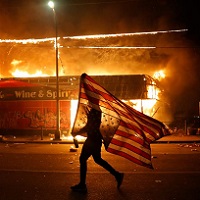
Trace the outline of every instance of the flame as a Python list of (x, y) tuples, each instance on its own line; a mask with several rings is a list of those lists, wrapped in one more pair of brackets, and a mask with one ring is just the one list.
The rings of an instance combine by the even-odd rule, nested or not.
[(153, 78), (154, 78), (160, 81), (161, 80), (165, 78), (165, 74), (164, 70), (160, 70), (160, 71), (155, 72), (153, 76)]
[(147, 85), (147, 98), (152, 99), (158, 99), (158, 96), (160, 92), (160, 89), (156, 86), (154, 82), (153, 83), (152, 85)]
[(40, 70), (35, 70), (37, 71), (33, 74), (30, 74), (29, 72), (17, 69), (16, 69), (12, 72), (11, 73), (13, 77), (41, 77), (50, 76), (46, 74), (45, 74)]
[(71, 129), (73, 126), (73, 125), (76, 115), (76, 113), (78, 105), (78, 100), (71, 100), (71, 106), (70, 111), (71, 115), (70, 113), (71, 125)]
[(145, 114), (149, 116), (152, 116), (154, 113), (154, 107), (156, 104), (157, 100), (155, 99), (136, 99), (132, 100), (121, 100), (124, 102), (128, 105), (135, 109), (136, 110)]
[(155, 112), (155, 106), (157, 102), (158, 99), (159, 101), (159, 95), (161, 91), (156, 85), (156, 84), (153, 80), (152, 83), (148, 85), (147, 86), (147, 99), (142, 99), (126, 100), (121, 100), (136, 110), (141, 112), (149, 116), (153, 116)]
[(36, 70), (36, 72), (32, 74), (25, 70), (23, 70), (16, 68), (19, 64), (23, 63), (23, 61), (22, 60), (18, 60), (14, 59), (11, 63), (14, 67), (15, 68), (14, 71), (10, 71), (11, 75), (14, 77), (41, 77), (48, 76), (48, 75), (43, 73), (42, 70)]
[[(77, 110), (78, 104), (78, 100), (71, 100), (70, 113), (70, 128), (72, 128), (75, 120)], [(73, 136), (71, 135), (65, 136), (64, 134), (61, 136), (62, 140), (65, 140), (73, 142)], [(85, 139), (85, 137), (78, 135), (77, 134), (76, 139), (79, 141), (84, 141)]]
[(110, 34), (106, 34), (90, 35), (75, 36), (71, 36), (63, 37), (65, 39), (80, 39), (78, 40), (82, 39), (84, 40), (85, 39), (95, 39), (111, 37), (122, 37), (127, 36), (144, 35), (152, 35), (168, 33), (179, 32), (185, 32), (189, 30), (187, 29), (179, 29), (175, 30), (170, 30), (156, 31), (142, 32), (126, 33)]
[(22, 61), (14, 59), (11, 63), (11, 64), (15, 66), (21, 63), (22, 63)]
[[(59, 49), (64, 47), (66, 48), (70, 48), (91, 49), (131, 49), (153, 49), (158, 48), (155, 46), (95, 46), (77, 46), (79, 45), (73, 46), (64, 46), (60, 44), (59, 45), (59, 41), (70, 40), (81, 40), (105, 38), (109, 38), (126, 37), (142, 35), (152, 35), (163, 34), (181, 32), (185, 32), (189, 30), (187, 29), (176, 29), (172, 30), (151, 31), (147, 32), (140, 32), (109, 34), (86, 35), (75, 36), (57, 37), (58, 57), (62, 63)], [(13, 44), (13, 46), (20, 44), (24, 45), (29, 44), (37, 45), (41, 43), (47, 43), (47, 42), (54, 45), (54, 48), (56, 48), (56, 38), (54, 37), (52, 38), (47, 38), (33, 39), (35, 38), (27, 39), (0, 39), (0, 44), (4, 44), (7, 45)], [(55, 71), (53, 74), (44, 74), (43, 70), (38, 70), (33, 74), (32, 72), (31, 74), (29, 70), (23, 71), (19, 66), (16, 70), (16, 66), (14, 70), (15, 71), (11, 71), (12, 76), (17, 77), (21, 76), (25, 77), (46, 76), (50, 76), (55, 75)], [(155, 75), (156, 79), (162, 79), (163, 75), (162, 71), (156, 73)], [(14, 59), (11, 64), (15, 66), (22, 64), (23, 61), (18, 61)], [(65, 74), (64, 69), (60, 69), (59, 75), (63, 75)], [(49, 68), (48, 69), (53, 67), (47, 66)]]
[[(111, 37), (121, 37), (128, 36), (145, 35), (151, 35), (162, 34), (169, 33), (182, 32), (186, 32), (189, 30), (187, 29), (176, 29), (174, 30), (166, 30), (158, 31), (140, 32), (127, 33), (109, 34), (104, 34), (90, 35), (72, 36), (67, 36), (62, 38), (65, 39), (84, 39), (82, 40), (89, 39), (95, 39)], [(37, 44), (41, 42), (54, 42), (55, 44), (55, 36), (54, 38), (50, 38), (36, 39), (0, 39), (0, 43), (6, 43), (31, 44)], [(61, 37), (57, 37), (57, 40), (61, 39), (59, 38)]]
[(157, 47), (151, 46), (77, 46), (73, 47), (69, 46), (65, 46), (65, 48), (72, 48), (87, 49), (154, 49)]
[(43, 42), (54, 42), (55, 44), (55, 38), (45, 38), (41, 39), (0, 39), (0, 43), (9, 43), (24, 44), (37, 44)]

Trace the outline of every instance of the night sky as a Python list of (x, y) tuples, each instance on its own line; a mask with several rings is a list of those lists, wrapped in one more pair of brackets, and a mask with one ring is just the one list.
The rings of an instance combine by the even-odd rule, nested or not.
[[(131, 74), (144, 73), (152, 76), (158, 70), (164, 70), (166, 75), (165, 79), (161, 80), (161, 84), (170, 98), (170, 103), (173, 111), (176, 116), (186, 116), (197, 115), (199, 111), (200, 91), (200, 18), (198, 0), (57, 0), (55, 8), (57, 17), (58, 27), (58, 33), (59, 37), (68, 36), (124, 33), (184, 29), (188, 29), (188, 32), (140, 36), (107, 38), (108, 39), (90, 39), (82, 41), (77, 41), (65, 40), (61, 41), (64, 47), (60, 51), (60, 58), (62, 59), (59, 63), (66, 75), (72, 74), (77, 75), (85, 72), (89, 74)], [(52, 10), (47, 5), (48, 1), (42, 0), (0, 0), (0, 39), (19, 39), (55, 37), (55, 30)], [(48, 73), (55, 67), (54, 58), (54, 49), (51, 48), (52, 44), (45, 44), (38, 46), (31, 45), (25, 46), (21, 45), (0, 44), (0, 58), (1, 76), (11, 76), (11, 72), (15, 66), (11, 64), (13, 60), (19, 60), (21, 61), (17, 68), (30, 71), (36, 68)], [(158, 48), (151, 50), (128, 50), (114, 49), (110, 50), (106, 49), (79, 49), (75, 46), (154, 46)], [(73, 46), (73, 48), (64, 48), (67, 46)]]
[[(112, 33), (132, 32), (145, 31), (150, 31), (171, 29), (188, 28), (192, 36), (197, 37), (199, 32), (199, 9), (198, 0), (188, 1), (190, 0), (109, 0), (57, 0), (55, 7), (58, 20), (59, 36), (80, 35), (89, 34)], [(52, 13), (47, 5), (48, 1), (42, 0), (0, 0), (0, 6), (1, 14), (0, 25), (2, 38), (6, 37), (15, 38), (48, 37), (54, 36), (54, 33), (52, 21)]]

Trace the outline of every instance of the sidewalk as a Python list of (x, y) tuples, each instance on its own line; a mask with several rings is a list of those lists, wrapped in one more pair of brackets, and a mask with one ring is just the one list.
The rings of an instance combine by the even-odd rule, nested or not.
[(200, 143), (200, 135), (179, 135), (174, 134), (170, 135), (163, 137), (160, 139), (154, 142), (157, 143)]
[(58, 143), (69, 144), (73, 144), (73, 140), (72, 137), (61, 137), (61, 139), (57, 140), (54, 139), (51, 135), (47, 136), (35, 135), (22, 135), (24, 136), (18, 135), (6, 135), (1, 137), (0, 138), (0, 142), (7, 143), (56, 143), (54, 144)]
[[(50, 136), (45, 136), (41, 137), (40, 135), (24, 136), (18, 136), (10, 135), (8, 136), (0, 136), (0, 142), (9, 143), (52, 143), (69, 144), (73, 144), (73, 141), (71, 137), (67, 137), (59, 139), (61, 140), (56, 140)], [(155, 141), (154, 143), (200, 143), (200, 135), (192, 135), (176, 134), (172, 134), (167, 136), (161, 138), (161, 139)], [(79, 140), (79, 142), (80, 144), (84, 142), (84, 140)]]

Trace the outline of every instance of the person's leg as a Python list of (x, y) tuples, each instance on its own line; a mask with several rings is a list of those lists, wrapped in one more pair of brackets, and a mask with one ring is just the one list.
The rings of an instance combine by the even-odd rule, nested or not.
[(95, 151), (93, 148), (93, 152), (92, 155), (94, 160), (97, 164), (101, 166), (112, 174), (116, 179), (117, 183), (117, 187), (119, 188), (122, 183), (124, 175), (124, 174), (117, 171), (106, 161), (103, 158), (102, 160), (101, 153), (101, 145), (96, 145)]
[(97, 164), (101, 166), (108, 171), (113, 175), (116, 176), (118, 173), (107, 161), (103, 160), (101, 156), (101, 152), (99, 151), (95, 151), (92, 155), (94, 160)]
[(87, 161), (88, 159), (91, 155), (90, 148), (88, 143), (87, 140), (86, 141), (83, 146), (81, 154), (79, 159), (80, 163), (80, 184), (85, 185), (86, 181), (87, 165)]
[(85, 143), (83, 145), (80, 157), (79, 159), (80, 163), (80, 180), (79, 184), (73, 186), (70, 188), (74, 191), (83, 192), (87, 192), (86, 181), (87, 165), (87, 161), (91, 154), (90, 151), (90, 144), (88, 140), (86, 139)]

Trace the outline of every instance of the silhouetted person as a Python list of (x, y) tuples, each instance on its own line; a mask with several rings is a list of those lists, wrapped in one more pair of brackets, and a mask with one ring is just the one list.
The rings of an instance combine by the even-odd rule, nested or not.
[(117, 183), (117, 187), (119, 188), (122, 183), (124, 174), (117, 171), (109, 164), (104, 160), (101, 157), (102, 136), (100, 132), (101, 116), (101, 112), (92, 108), (89, 112), (87, 116), (87, 122), (86, 126), (82, 128), (79, 132), (79, 134), (83, 133), (87, 133), (87, 137), (83, 145), (82, 150), (80, 157), (80, 183), (70, 188), (74, 191), (85, 192), (87, 191), (86, 183), (87, 163), (88, 158), (92, 155), (93, 158), (95, 162), (104, 168), (112, 174), (116, 179)]

